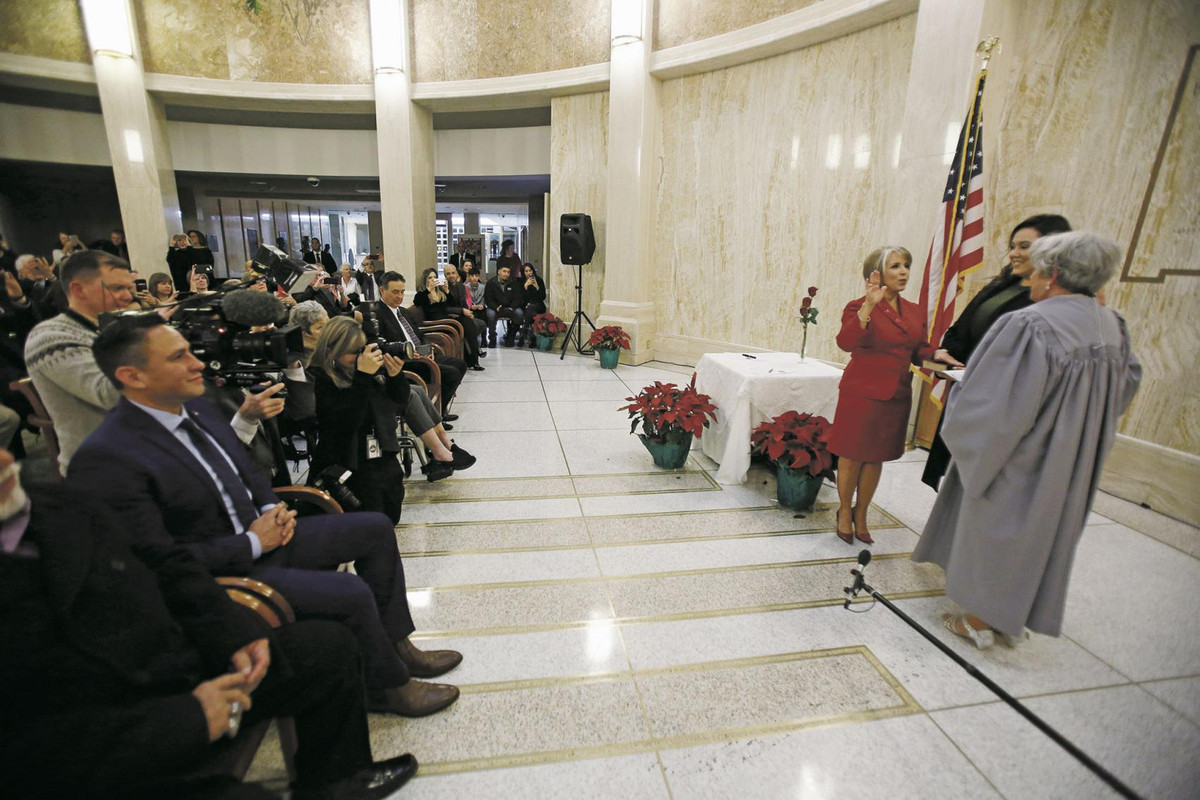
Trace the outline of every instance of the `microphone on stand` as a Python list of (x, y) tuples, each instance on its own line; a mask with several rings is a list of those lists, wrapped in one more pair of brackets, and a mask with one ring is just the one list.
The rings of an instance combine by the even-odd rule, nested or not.
[(850, 571), (855, 578), (852, 585), (848, 587), (844, 587), (845, 596), (844, 609), (849, 609), (852, 599), (857, 597), (859, 593), (863, 590), (865, 580), (864, 573), (867, 566), (870, 563), (872, 555), (870, 550), (864, 549), (860, 551), (858, 558), (858, 568)]

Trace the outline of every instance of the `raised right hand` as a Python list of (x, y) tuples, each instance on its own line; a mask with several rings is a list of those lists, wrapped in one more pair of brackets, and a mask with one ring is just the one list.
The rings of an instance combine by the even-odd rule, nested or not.
[(378, 372), (384, 366), (384, 360), (377, 344), (370, 344), (360, 354), (357, 361), (357, 370), (366, 374), (372, 375)]
[(207, 723), (210, 742), (215, 742), (229, 731), (232, 703), (236, 701), (241, 704), (243, 712), (251, 707), (250, 695), (244, 691), (246, 676), (236, 672), (223, 675), (200, 684), (191, 692), (203, 708)]
[(871, 274), (866, 284), (864, 308), (870, 309), (874, 307), (884, 300), (885, 294), (885, 288), (881, 285), (880, 272), (875, 270)]

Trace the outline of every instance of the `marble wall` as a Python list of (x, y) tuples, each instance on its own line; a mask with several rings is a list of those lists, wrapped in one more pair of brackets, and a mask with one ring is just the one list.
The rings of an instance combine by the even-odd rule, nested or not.
[(861, 293), (860, 261), (869, 250), (884, 242), (887, 190), (896, 172), (894, 157), (905, 96), (915, 25), (915, 14), (855, 34), (788, 54), (731, 68), (663, 82), (661, 92), (654, 272), (658, 333), (798, 351), (802, 328), (796, 316), (799, 298), (810, 284), (821, 288), (816, 304), (824, 315), (809, 333), (808, 353), (825, 359), (844, 360), (833, 339), (842, 307)]
[(598, 316), (604, 281), (604, 242), (607, 193), (608, 110), (609, 102), (608, 92), (553, 98), (551, 108), (551, 173), (550, 217), (546, 222), (550, 236), (549, 260), (543, 271), (547, 281), (549, 311), (570, 322), (576, 307), (575, 289), (577, 272), (575, 267), (561, 264), (559, 236), (560, 216), (565, 213), (588, 213), (591, 217), (598, 246), (593, 261), (583, 269), (583, 309), (594, 321)]
[(725, 0), (656, 0), (653, 45), (655, 49), (662, 49), (703, 39), (753, 25), (814, 4), (821, 0), (740, 0), (736, 3)]
[(529, 2), (525, 0), (409, 0), (411, 37), (411, 60), (414, 81), (443, 81), (491, 78), (555, 70), (607, 62), (610, 48), (609, 0), (564, 0), (550, 4)]
[(330, 84), (359, 84), (373, 81), (368, 0), (260, 0), (258, 13), (247, 10), (245, 0), (134, 0), (134, 12), (146, 71), (209, 78), (271, 82)]
[[(1026, 214), (1047, 211), (1065, 214), (1076, 227), (1110, 236), (1129, 250), (1189, 48), (1200, 43), (1200, 7), (1192, 0), (1132, 3), (1121, 0), (1015, 0), (997, 8), (1003, 14), (990, 20), (1004, 36), (1003, 67), (989, 84), (985, 122), (999, 127), (998, 144), (986, 154), (988, 259), (998, 263), (1010, 227)], [(1172, 133), (1130, 267), (1132, 276), (1155, 277), (1167, 269), (1192, 270), (1191, 275), (1165, 276), (1160, 283), (1125, 281), (1109, 286), (1109, 304), (1124, 315), (1145, 371), (1143, 385), (1120, 429), (1125, 435), (1200, 456), (1200, 320), (1194, 312), (1200, 298), (1196, 242), (1200, 240), (1200, 202), (1196, 182), (1200, 172), (1200, 98), (1193, 73)]]
[(0, 52), (85, 63), (90, 63), (90, 55), (80, 9), (76, 0), (40, 0), (34, 3), (27, 0), (0, 0)]

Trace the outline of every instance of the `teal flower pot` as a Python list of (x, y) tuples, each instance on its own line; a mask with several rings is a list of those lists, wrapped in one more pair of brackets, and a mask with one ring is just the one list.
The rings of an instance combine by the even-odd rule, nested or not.
[(776, 463), (777, 487), (777, 498), (781, 506), (794, 510), (810, 510), (814, 504), (823, 481), (822, 476), (811, 476), (807, 470), (790, 468)]
[(539, 351), (549, 351), (553, 345), (554, 337), (552, 336), (540, 334), (535, 334), (536, 346)]
[(615, 348), (601, 348), (597, 350), (599, 356), (601, 367), (607, 369), (615, 369), (618, 364), (620, 350)]
[(652, 456), (654, 462), (657, 466), (668, 469), (680, 469), (685, 465), (690, 451), (693, 437), (689, 436), (680, 442), (656, 442), (645, 435), (638, 433), (639, 438)]

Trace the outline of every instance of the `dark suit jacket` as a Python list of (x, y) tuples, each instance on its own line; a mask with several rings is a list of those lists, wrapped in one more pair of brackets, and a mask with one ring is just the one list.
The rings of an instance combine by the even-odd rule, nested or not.
[[(102, 497), (125, 521), (138, 545), (164, 547), (178, 543), (214, 574), (246, 576), (254, 565), (250, 538), (235, 533), (216, 484), (197, 460), (159, 422), (123, 397), (77, 451), (78, 463), (73, 459), (67, 477), (69, 484)], [(264, 474), (257, 467), (229, 425), (227, 420), (203, 399), (189, 401), (185, 407), (218, 442), (232, 460), (251, 493), (256, 509), (279, 502)]]
[(844, 309), (841, 328), (837, 336), (837, 344), (843, 350), (851, 353), (851, 359), (842, 376), (838, 389), (876, 400), (887, 400), (911, 395), (911, 375), (908, 367), (932, 357), (934, 350), (927, 342), (926, 321), (920, 306), (900, 298), (901, 313), (897, 314), (886, 302), (879, 303), (871, 312), (869, 328), (862, 330), (857, 316), (865, 298), (859, 298), (850, 302)]
[[(89, 796), (117, 786), (167, 776), (195, 766), (211, 752), (205, 716), (190, 692), (201, 682), (225, 671), (233, 652), (268, 633), (240, 610), (199, 564), (179, 547), (131, 549), (125, 537), (127, 527), (99, 502), (62, 486), (39, 490), (31, 486), (32, 514), (24, 539), (37, 545), (37, 559), (0, 554), (0, 725), (5, 734), (0, 754), (0, 773), (11, 796)], [(273, 657), (271, 671), (285, 667)]]
[[(408, 340), (398, 321), (386, 305), (381, 301), (376, 304), (376, 315), (379, 321), (381, 338), (389, 342), (404, 342)], [(405, 308), (401, 306), (398, 311), (404, 315), (414, 330), (419, 341), (424, 344), (424, 339), (418, 328), (420, 324), (412, 314)]]

